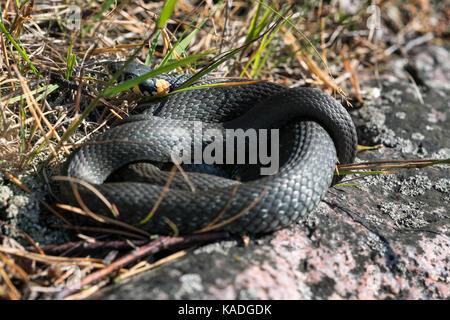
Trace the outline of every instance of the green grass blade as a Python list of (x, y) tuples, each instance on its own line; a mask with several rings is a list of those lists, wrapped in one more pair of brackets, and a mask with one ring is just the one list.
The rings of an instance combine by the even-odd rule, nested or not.
[[(44, 87), (40, 87), (31, 91), (31, 94), (35, 94), (43, 91), (47, 91), (34, 99), (37, 101), (38, 101), (44, 97), (44, 96), (49, 94), (58, 88), (59, 88), (59, 86), (55, 84), (52, 84), (47, 87), (43, 86)], [(17, 96), (12, 98), (7, 101), (7, 104), (11, 104), (15, 103), (19, 101), (23, 98), (25, 98), (25, 95), (23, 94), (19, 96)]]
[(224, 4), (223, 0), (221, 0), (203, 21), (201, 21), (199, 25), (195, 27), (195, 29), (187, 36), (181, 40), (177, 46), (174, 46), (175, 50), (176, 53), (180, 56), (185, 53), (188, 46), (198, 32), (203, 26)]
[[(186, 53), (186, 49), (192, 40), (206, 21), (206, 19), (202, 21), (198, 27), (194, 28), (194, 30), (189, 34), (185, 37), (180, 40), (175, 46), (174, 44), (173, 51), (179, 56), (181, 56)], [(188, 30), (193, 22), (197, 20), (195, 18), (194, 21), (185, 29)]]
[[(281, 29), (283, 27), (287, 24), (287, 21), (290, 21), (293, 15), (293, 14), (289, 15), (284, 21), (277, 26), (271, 34), (267, 34), (264, 36), (258, 51), (252, 60), (254, 60), (250, 74), (252, 78), (257, 76), (261, 70), (265, 63), (268, 57), (276, 51), (274, 50), (264, 50), (271, 44), (272, 44), (275, 37)], [(283, 15), (287, 12), (287, 8), (286, 10), (282, 10), (281, 14)], [(263, 51), (268, 51), (264, 56)], [(273, 47), (280, 48), (273, 44)]]
[(157, 23), (157, 28), (161, 29), (161, 28), (165, 27), (167, 21), (170, 17), (178, 0), (167, 0), (164, 5), (159, 16)]
[(339, 171), (339, 174), (337, 173), (334, 174), (337, 175), (341, 175), (358, 174), (372, 175), (379, 174), (387, 174), (392, 172), (393, 171), (379, 170), (371, 170), (367, 171)]
[(27, 167), (39, 153), (43, 148), (46, 144), (46, 142), (45, 140), (32, 152), (31, 153), (25, 161), (25, 165), (23, 166)]
[(145, 61), (145, 65), (150, 66), (154, 53), (156, 48), (161, 31), (158, 29), (156, 34), (154, 37), (150, 48)]
[(446, 158), (448, 159), (437, 160), (432, 162), (428, 164), (412, 165), (408, 166), (408, 168), (421, 168), (435, 165), (440, 164), (450, 164), (450, 158)]
[(255, 28), (253, 37), (254, 37), (260, 34), (261, 31), (269, 24), (269, 20), (268, 20), (272, 14), (270, 10), (268, 9), (267, 8), (263, 16)]
[(286, 21), (307, 43), (313, 50), (315, 53), (320, 59), (323, 64), (327, 70), (330, 76), (332, 76), (331, 70), (329, 68), (327, 64), (324, 60), (322, 56), (318, 51), (316, 48), (306, 35), (295, 26), (291, 21), (287, 21), (287, 19), (280, 13), (271, 7), (258, 0), (255, 0), (260, 3), (267, 8), (272, 11), (278, 16), (282, 19)]
[(178, 90), (183, 89), (188, 87), (205, 75), (210, 73), (210, 72), (216, 68), (221, 64), (225, 62), (235, 55), (235, 54), (241, 50), (242, 50), (242, 47), (230, 51), (230, 52), (226, 54), (221, 58), (220, 58), (215, 61), (214, 61), (202, 70), (197, 73), (190, 78), (180, 86), (179, 85)]
[(254, 37), (256, 27), (258, 18), (260, 14), (262, 4), (258, 2), (258, 6), (256, 11), (251, 22), (245, 43), (253, 39)]
[(176, 68), (192, 63), (205, 56), (213, 52), (216, 49), (212, 49), (199, 54), (193, 55), (166, 65), (158, 68), (150, 72), (140, 76), (123, 82), (114, 87), (105, 90), (102, 96), (105, 97), (113, 95), (134, 87), (140, 83), (150, 78), (154, 77), (163, 73), (166, 73)]
[[(264, 50), (272, 41), (276, 35), (280, 30), (286, 23), (286, 20), (285, 20), (277, 26), (271, 33), (265, 33), (262, 39), (259, 47), (257, 52), (248, 61), (240, 74), (240, 78), (244, 76), (247, 69), (252, 65), (251, 77), (255, 77), (257, 75), (262, 65), (260, 62), (261, 62), (261, 57)], [(292, 15), (287, 18), (289, 20), (292, 16)]]
[[(127, 61), (123, 67), (109, 80), (101, 94), (93, 100), (91, 102), (81, 115), (76, 122), (67, 129), (57, 146), (59, 146), (70, 137), (73, 133), (87, 116), (94, 108), (98, 102), (104, 95), (108, 90), (112, 84), (120, 75), (122, 71), (139, 53), (143, 49), (140, 46)], [(238, 52), (242, 50), (261, 38), (262, 37), (258, 37), (239, 47), (234, 49), (229, 52), (218, 59), (212, 62), (206, 67), (187, 81), (180, 87), (186, 87), (198, 80), (199, 78), (208, 73), (222, 63), (223, 63), (233, 56)], [(153, 37), (156, 32), (155, 32), (149, 37)], [(273, 27), (272, 27), (267, 31), (270, 32)], [(276, 26), (279, 22), (279, 21), (275, 23)], [(160, 73), (167, 72), (165, 71), (161, 71)]]
[(76, 60), (76, 56), (73, 54), (72, 53), (72, 44), (70, 44), (69, 49), (67, 54), (66, 65), (67, 63), (66, 76), (66, 80), (69, 80), (71, 76), (72, 75)]
[[(187, 87), (179, 88), (166, 94), (165, 96), (168, 96), (176, 94), (183, 91), (196, 90), (213, 87), (230, 86), (236, 86), (243, 85), (243, 83), (241, 82), (237, 82), (233, 84), (228, 83), (224, 84), (225, 83), (216, 83), (200, 85), (192, 86)], [(157, 97), (156, 97), (155, 100), (159, 98)], [(254, 81), (257, 82), (259, 81)], [(243, 82), (246, 83), (248, 82)]]
[[(197, 20), (198, 16), (191, 22), (173, 46), (171, 50), (168, 52), (159, 65), (159, 67), (163, 66), (171, 62), (176, 59), (176, 56), (181, 57), (186, 54), (186, 50), (188, 46), (197, 33), (210, 17), (214, 15), (217, 10), (222, 3), (220, 0), (218, 7), (217, 5), (213, 11), (197, 26), (194, 29), (190, 34), (185, 37), (184, 36), (191, 27)], [(174, 52), (177, 55), (173, 55)]]
[(0, 23), (0, 29), (16, 49), (19, 53), (22, 58), (26, 61), (32, 70), (35, 75), (38, 75), (39, 72), (38, 71), (32, 63), (27, 54), (25, 50), (23, 50), (19, 44), (18, 44), (7, 30), (3, 23), (1, 21)]
[(190, 28), (191, 26), (195, 21), (192, 21), (188, 26), (183, 32), (176, 42), (163, 58), (158, 67), (161, 67), (169, 63), (170, 60), (174, 60), (173, 56), (172, 56), (175, 49), (181, 41), (182, 40), (184, 36)]
[[(213, 61), (210, 64), (190, 78), (180, 86), (177, 88), (180, 89), (187, 88), (199, 79), (205, 75), (209, 73), (216, 68), (221, 64), (225, 62), (234, 56), (239, 52), (243, 50), (249, 46), (256, 41), (257, 41), (264, 36), (259, 36), (253, 39), (239, 47), (228, 51), (228, 52), (220, 55), (222, 56)], [(280, 18), (267, 32), (269, 33), (272, 32), (274, 28), (278, 25), (281, 20)]]
[(175, 46), (174, 47), (175, 52), (180, 56), (186, 53), (186, 49), (193, 39), (198, 32), (203, 26), (216, 12), (223, 4), (223, 1), (220, 1), (218, 4), (204, 20), (200, 22), (201, 23), (197, 26), (195, 28), (191, 33), (184, 38)]
[[(99, 13), (95, 14), (91, 21), (93, 21), (89, 24), (85, 25), (84, 29), (83, 27), (84, 32), (83, 31), (81, 35), (83, 38), (83, 33), (87, 33), (95, 26), (95, 23), (99, 21), (103, 16), (104, 12), (108, 11), (116, 2), (116, 0), (107, 0), (102, 4), (101, 9)], [(61, 30), (65, 30), (64, 29), (61, 25)], [(90, 7), (90, 5), (86, 6), (89, 7)], [(59, 20), (58, 23), (60, 23)]]
[[(104, 92), (113, 85), (114, 82), (118, 79), (120, 75), (123, 71), (137, 56), (142, 50), (143, 46), (139, 46), (133, 53), (126, 61), (124, 65), (115, 73), (107, 83), (105, 87), (101, 93), (94, 99), (90, 103), (83, 112), (76, 122), (71, 125), (65, 132), (57, 146), (58, 149), (62, 144), (64, 142), (69, 138), (82, 122), (90, 113), (95, 107), (103, 96)], [(152, 37), (156, 32), (155, 32), (147, 38), (144, 43), (148, 41), (148, 39)]]
[(21, 102), (20, 107), (20, 117), (21, 119), (19, 129), (21, 142), (20, 147), (20, 151), (22, 155), (26, 148), (26, 136), (25, 127), (24, 125), (26, 120), (26, 116), (23, 99), (20, 99)]

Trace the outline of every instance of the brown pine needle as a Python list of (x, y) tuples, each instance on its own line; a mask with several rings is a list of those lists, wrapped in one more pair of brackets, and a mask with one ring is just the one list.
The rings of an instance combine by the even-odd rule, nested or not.
[(140, 222), (140, 224), (144, 224), (148, 222), (153, 216), (159, 206), (165, 195), (175, 175), (177, 168), (177, 166), (173, 166), (170, 172), (170, 174), (163, 188), (159, 197), (153, 206), (151, 210), (147, 216)]
[(99, 233), (100, 234), (114, 234), (122, 236), (129, 238), (144, 240), (149, 238), (133, 233), (120, 230), (107, 228), (98, 227), (82, 226), (76, 226), (56, 225), (52, 225), (52, 227), (56, 228), (69, 229), (74, 230), (78, 232), (81, 230)]
[(177, 252), (159, 260), (154, 263), (142, 266), (143, 267), (129, 269), (131, 270), (130, 271), (120, 274), (118, 278), (121, 281), (128, 278), (149, 270), (154, 269), (154, 268), (169, 262), (180, 258), (184, 256), (188, 253), (188, 250), (182, 250)]
[(18, 300), (22, 297), (21, 296), (19, 292), (10, 279), (4, 268), (0, 265), (0, 276), (6, 284), (9, 291), (8, 293), (11, 300)]
[(26, 233), (25, 232), (14, 227), (0, 220), (0, 224), (4, 226), (9, 229), (10, 229), (24, 237), (36, 250), (38, 252), (42, 255), (45, 255), (44, 251), (40, 248), (36, 242)]
[(44, 136), (47, 144), (51, 151), (56, 161), (58, 158), (56, 151), (50, 141), (46, 136), (45, 131), (41, 123), (40, 118), (41, 118), (51, 131), (54, 136), (60, 141), (60, 138), (50, 123), (45, 117), (40, 109), (31, 92), (25, 80), (19, 71), (16, 65), (13, 65), (13, 69), (14, 69), (18, 77), (26, 99), (28, 107), (34, 118), (36, 123)]
[(364, 103), (363, 99), (360, 92), (360, 84), (355, 70), (352, 65), (350, 60), (346, 59), (345, 61), (344, 59), (344, 65), (345, 71), (350, 73), (351, 74), (350, 81), (352, 85), (355, 96), (360, 103)]
[(88, 289), (83, 290), (78, 293), (65, 297), (64, 300), (80, 300), (85, 299), (97, 292), (103, 287), (109, 283), (109, 280), (106, 279), (97, 284), (87, 288)]
[(23, 281), (28, 281), (28, 274), (18, 265), (11, 259), (10, 259), (2, 253), (0, 253), (0, 259), (7, 265), (12, 269), (15, 270), (20, 277)]
[(213, 225), (208, 226), (202, 229), (201, 232), (204, 232), (214, 230), (219, 228), (237, 219), (246, 213), (254, 207), (263, 197), (267, 191), (267, 187), (266, 186), (255, 201), (254, 201), (247, 207), (237, 214), (226, 220), (220, 223)]
[[(146, 237), (150, 237), (150, 234), (143, 230), (139, 228), (133, 226), (122, 221), (112, 218), (97, 214), (97, 216), (101, 218), (106, 223), (116, 225), (125, 229), (127, 229), (133, 232), (134, 233), (138, 233)], [(80, 215), (87, 216), (86, 212), (79, 208), (64, 204), (59, 204), (59, 202), (56, 206), (64, 210), (73, 212)], [(73, 228), (77, 228), (74, 225)]]
[[(83, 180), (76, 178), (72, 177), (60, 176), (54, 176), (53, 179), (57, 181), (65, 181), (73, 183), (76, 183), (81, 185), (96, 195), (108, 208), (115, 216), (118, 216), (118, 212), (115, 211), (115, 209), (109, 201), (91, 184)], [(77, 189), (75, 185), (72, 185), (75, 197), (77, 197), (77, 200), (81, 201), (84, 205), (87, 208), (82, 200)], [(87, 213), (93, 218), (98, 221), (103, 222), (102, 219), (98, 219), (98, 217), (88, 209), (87, 209)]]
[[(341, 165), (337, 165), (341, 171), (348, 170), (375, 169), (383, 170), (388, 169), (411, 168), (419, 168), (436, 164), (446, 164), (450, 163), (450, 159), (419, 159), (415, 160), (383, 160), (366, 162), (349, 164)], [(387, 165), (381, 165), (385, 163)]]
[(173, 231), (173, 235), (171, 236), (176, 237), (179, 235), (179, 230), (175, 223), (169, 219), (165, 217), (164, 220), (169, 226)]
[(75, 185), (71, 185), (72, 189), (72, 191), (77, 201), (80, 206), (89, 217), (99, 222), (104, 222), (104, 220), (91, 211), (86, 205), (80, 195), (78, 189)]
[(301, 53), (303, 52), (298, 51), (297, 58), (299, 62), (304, 61), (308, 67), (311, 72), (315, 75), (329, 87), (333, 89), (334, 92), (337, 92), (341, 94), (343, 93), (341, 88), (337, 86), (332, 78), (318, 66), (316, 62), (306, 53)]
[[(231, 204), (234, 197), (237, 192), (238, 189), (240, 184), (238, 182), (233, 188), (232, 193), (229, 199), (222, 210), (221, 211), (216, 218), (213, 219), (207, 227), (209, 227), (213, 225), (218, 221), (219, 221), (221, 217), (225, 214)], [(203, 228), (202, 230), (196, 231), (199, 232), (203, 232)]]
[(196, 190), (194, 185), (190, 180), (188, 176), (181, 166), (180, 163), (181, 163), (181, 159), (177, 159), (171, 152), (170, 157), (171, 155), (171, 159), (174, 164), (180, 172), (180, 173), (183, 177), (190, 188), (192, 192), (195, 192)]
[(77, 269), (75, 268), (71, 268), (65, 272), (62, 276), (54, 281), (53, 284), (54, 285), (56, 286), (62, 283), (76, 272)]
[(47, 264), (71, 265), (88, 266), (86, 265), (92, 266), (98, 268), (104, 267), (104, 264), (102, 263), (102, 259), (84, 258), (73, 258), (53, 256), (48, 255), (44, 256), (39, 254), (18, 249), (14, 248), (6, 247), (0, 244), (0, 252), (1, 252), (18, 256), (28, 259), (38, 261)]

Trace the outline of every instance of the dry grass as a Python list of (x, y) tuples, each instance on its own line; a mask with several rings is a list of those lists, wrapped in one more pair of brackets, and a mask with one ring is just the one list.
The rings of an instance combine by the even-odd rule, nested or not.
[[(83, 8), (80, 27), (69, 31), (66, 19), (70, 11), (66, 1), (29, 1), (17, 8), (18, 1), (6, 0), (1, 2), (3, 19), (0, 37), (0, 166), (9, 179), (29, 192), (13, 175), (33, 166), (57, 166), (63, 156), (70, 154), (74, 145), (85, 142), (90, 136), (106, 129), (119, 118), (127, 117), (136, 105), (134, 93), (124, 92), (107, 98), (101, 94), (105, 79), (101, 65), (94, 62), (104, 60), (125, 60), (135, 53), (137, 60), (149, 63), (153, 67), (214, 50), (195, 62), (177, 67), (177, 72), (195, 72), (213, 65), (217, 76), (239, 76), (256, 79), (266, 79), (286, 85), (305, 85), (318, 87), (335, 96), (345, 96), (349, 103), (364, 104), (358, 73), (365, 72), (376, 76), (386, 60), (391, 58), (397, 47), (403, 55), (411, 45), (411, 40), (420, 39), (433, 31), (435, 43), (448, 40), (448, 12), (434, 12), (428, 1), (380, 1), (380, 6), (387, 14), (382, 16), (383, 36), (378, 39), (376, 29), (366, 27), (371, 14), (364, 6), (352, 13), (353, 8), (341, 8), (329, 5), (327, 1), (304, 1), (302, 6), (292, 1), (197, 1), (179, 0), (168, 22), (160, 30), (156, 27), (164, 1), (159, 2), (138, 0), (92, 2), (89, 8)], [(30, 299), (54, 294), (93, 271), (104, 267), (102, 260), (86, 258), (47, 256), (29, 239), (39, 253), (31, 252), (12, 239), (4, 237), (3, 244), (0, 248), (0, 297), (8, 299)], [(75, 208), (53, 207), (42, 201), (42, 204), (63, 220), (66, 228), (75, 228), (82, 239), (96, 241), (82, 234), (93, 229), (72, 226), (59, 212), (59, 208), (68, 209), (83, 214), (84, 210)], [(163, 262), (148, 263), (144, 262), (129, 269), (120, 268), (116, 270), (122, 278), (156, 266)], [(379, 169), (384, 171), (397, 168), (399, 164), (388, 165), (383, 163), (381, 167), (371, 164), (342, 167), (341, 170)], [(122, 236), (137, 234), (135, 230), (124, 225)], [(72, 298), (86, 297), (99, 287), (90, 290)], [(96, 235), (110, 234), (108, 229), (96, 230)], [(401, 163), (420, 167), (425, 163)], [(401, 43), (397, 39), (409, 39)], [(87, 2), (79, 1), (80, 6)]]

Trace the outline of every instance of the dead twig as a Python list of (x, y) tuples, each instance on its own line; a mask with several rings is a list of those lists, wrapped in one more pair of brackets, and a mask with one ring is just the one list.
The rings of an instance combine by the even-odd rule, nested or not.
[(161, 251), (181, 245), (189, 245), (195, 243), (220, 240), (228, 238), (229, 234), (226, 232), (216, 232), (212, 233), (206, 233), (186, 236), (184, 237), (170, 237), (164, 236), (152, 241), (145, 245), (132, 251), (131, 253), (124, 256), (102, 269), (92, 273), (79, 282), (78, 288), (65, 287), (56, 297), (58, 299), (62, 299), (76, 292), (80, 289), (92, 283), (100, 280), (109, 275), (113, 272), (126, 265), (141, 258), (150, 254), (154, 254)]
[[(41, 247), (41, 250), (49, 254), (56, 255), (61, 254), (69, 250), (86, 251), (86, 252), (91, 251), (102, 249), (109, 250), (121, 250), (130, 249), (143, 245), (149, 241), (147, 240), (135, 240), (131, 241), (127, 240), (128, 241), (98, 241), (93, 243), (84, 241), (70, 242), (64, 244), (58, 245), (49, 245)], [(28, 252), (37, 250), (33, 247), (27, 247)]]

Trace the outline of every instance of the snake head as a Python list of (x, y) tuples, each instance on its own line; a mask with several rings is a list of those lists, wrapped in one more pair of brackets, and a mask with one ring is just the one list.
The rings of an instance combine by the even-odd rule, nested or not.
[[(146, 74), (152, 71), (152, 69), (145, 65), (131, 61), (124, 69), (125, 61), (110, 61), (104, 64), (107, 71), (111, 76), (118, 72), (121, 72), (118, 78), (118, 82), (123, 82), (128, 80), (133, 79)], [(133, 87), (133, 91), (138, 94), (142, 95), (153, 96), (161, 96), (171, 91), (172, 89), (172, 85), (168, 80), (167, 82), (166, 76), (160, 76), (158, 77), (150, 78), (140, 82), (137, 86)]]

